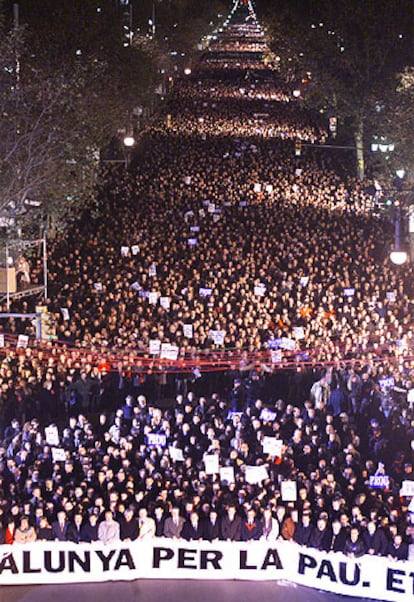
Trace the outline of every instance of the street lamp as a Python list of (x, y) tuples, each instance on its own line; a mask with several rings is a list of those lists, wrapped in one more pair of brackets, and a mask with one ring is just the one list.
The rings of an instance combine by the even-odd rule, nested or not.
[(125, 159), (125, 168), (128, 169), (130, 161), (131, 150), (135, 144), (137, 142), (132, 134), (133, 133), (128, 133), (124, 136), (123, 140)]

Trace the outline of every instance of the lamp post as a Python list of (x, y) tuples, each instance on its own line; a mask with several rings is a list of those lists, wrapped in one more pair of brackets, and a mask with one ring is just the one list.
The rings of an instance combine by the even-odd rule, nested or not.
[(123, 139), (124, 152), (125, 156), (125, 168), (128, 169), (130, 162), (131, 149), (132, 149), (136, 142), (136, 141), (132, 133), (128, 134), (128, 132)]
[(405, 264), (408, 258), (407, 252), (402, 248), (401, 243), (401, 207), (399, 202), (396, 202), (395, 206), (396, 208), (395, 224), (394, 239), (394, 249), (390, 253), (390, 261), (396, 265), (401, 265)]

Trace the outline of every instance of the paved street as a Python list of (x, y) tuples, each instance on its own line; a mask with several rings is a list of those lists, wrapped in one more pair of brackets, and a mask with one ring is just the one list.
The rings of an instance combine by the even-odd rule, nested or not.
[(178, 602), (186, 601), (197, 602), (223, 601), (230, 602), (287, 602), (345, 602), (355, 602), (360, 599), (341, 596), (306, 588), (267, 582), (220, 581), (216, 582), (204, 581), (145, 580), (147, 581), (122, 582), (99, 584), (79, 584), (55, 586), (27, 586), (3, 587), (0, 591), (0, 602), (92, 602), (96, 600), (100, 602), (113, 602), (117, 600), (124, 602)]

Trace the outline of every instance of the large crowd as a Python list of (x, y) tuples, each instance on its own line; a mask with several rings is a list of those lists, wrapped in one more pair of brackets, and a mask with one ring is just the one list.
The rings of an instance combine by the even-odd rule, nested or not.
[[(279, 76), (273, 83), (246, 83), (244, 42), (239, 50), (239, 74), (228, 84), (221, 79), (227, 58), (216, 56), (221, 68), (205, 76), (205, 61), (187, 80), (177, 83), (161, 117), (144, 138), (140, 155), (129, 169), (102, 168), (94, 205), (53, 241), (48, 260), (49, 280), (48, 310), (55, 320), (57, 341), (33, 345), (34, 327), (29, 320), (8, 323), (0, 367), (0, 498), (0, 542), (9, 544), (40, 540), (98, 541), (109, 542), (157, 537), (239, 541), (284, 539), (328, 551), (341, 551), (354, 557), (369, 553), (405, 560), (414, 541), (409, 496), (400, 493), (403, 482), (413, 480), (414, 411), (407, 394), (413, 388), (412, 343), (412, 267), (401, 273), (388, 263), (385, 251), (393, 233), (385, 217), (373, 213), (374, 197), (361, 183), (338, 168), (337, 160), (322, 147), (327, 133), (319, 119), (305, 111)], [(162, 345), (173, 346), (178, 357), (165, 363), (160, 351)], [(40, 281), (43, 265), (39, 258), (32, 263), (31, 282)], [(15, 302), (12, 309), (29, 311), (33, 302), (28, 298)], [(30, 342), (16, 348), (16, 334), (29, 334)], [(295, 155), (293, 139), (311, 143)], [(294, 495), (287, 495), (286, 483), (294, 482)], [(228, 357), (225, 370), (218, 361)]]

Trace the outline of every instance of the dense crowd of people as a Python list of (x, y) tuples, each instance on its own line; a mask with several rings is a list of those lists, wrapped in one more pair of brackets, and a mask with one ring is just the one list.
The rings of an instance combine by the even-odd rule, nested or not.
[[(144, 139), (140, 157), (129, 169), (103, 168), (94, 205), (54, 240), (48, 260), (49, 288), (48, 311), (55, 321), (57, 341), (33, 345), (34, 325), (28, 320), (8, 323), (0, 365), (0, 425), (3, 435), (0, 450), (0, 542), (10, 544), (42, 540), (107, 543), (155, 537), (236, 541), (282, 539), (355, 557), (368, 553), (407, 560), (414, 535), (408, 496), (400, 493), (403, 482), (413, 480), (414, 412), (407, 393), (413, 388), (414, 368), (407, 354), (412, 346), (412, 267), (401, 273), (389, 264), (384, 253), (392, 235), (386, 218), (373, 214), (373, 196), (361, 183), (337, 170), (337, 163), (324, 148), (303, 148), (295, 156), (293, 139), (321, 143), (328, 133), (319, 119), (303, 110), (279, 77), (270, 82), (245, 83), (251, 60), (244, 55), (264, 44), (261, 36), (237, 46), (239, 74), (229, 84), (221, 79), (228, 58), (216, 56), (217, 74), (208, 73), (212, 52), (190, 78), (176, 84), (163, 114)], [(31, 281), (37, 284), (44, 268), (39, 259), (32, 264)], [(14, 303), (15, 310), (31, 310), (29, 298)], [(172, 346), (177, 358), (162, 357), (162, 345)], [(16, 347), (16, 334), (28, 334), (31, 341)], [(294, 483), (294, 494), (288, 497), (284, 483)], [(211, 374), (222, 355), (230, 359)], [(375, 489), (372, 477), (383, 477)]]

